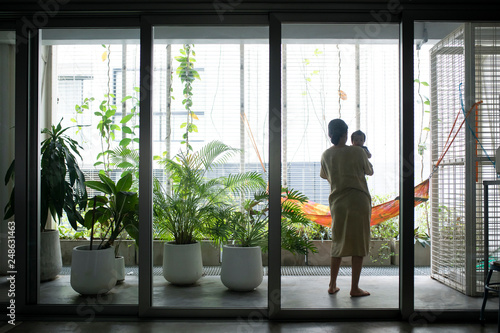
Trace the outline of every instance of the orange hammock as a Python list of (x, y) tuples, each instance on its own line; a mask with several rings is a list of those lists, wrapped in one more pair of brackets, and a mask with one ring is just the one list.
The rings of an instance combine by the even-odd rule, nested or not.
[[(301, 205), (302, 210), (308, 219), (319, 224), (330, 228), (332, 221), (329, 206), (323, 205), (310, 201)], [(370, 225), (375, 225), (397, 216), (399, 215), (399, 197), (392, 200), (372, 207), (372, 212)], [(427, 201), (429, 197), (429, 178), (415, 187), (415, 197), (414, 206), (416, 206), (423, 202)]]

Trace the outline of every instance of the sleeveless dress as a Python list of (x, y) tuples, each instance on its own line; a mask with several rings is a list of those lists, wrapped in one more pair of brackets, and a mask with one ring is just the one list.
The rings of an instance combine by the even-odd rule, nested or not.
[(320, 176), (329, 181), (331, 190), (329, 197), (329, 203), (332, 219), (332, 236), (331, 257), (366, 256), (369, 252), (371, 208), (371, 198), (364, 175), (373, 175), (373, 168), (364, 151), (361, 147), (354, 146), (336, 147), (332, 146), (322, 154)]

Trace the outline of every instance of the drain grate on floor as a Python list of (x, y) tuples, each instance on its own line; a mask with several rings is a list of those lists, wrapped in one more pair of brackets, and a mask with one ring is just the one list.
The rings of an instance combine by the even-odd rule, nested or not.
[[(330, 266), (281, 266), (281, 276), (330, 276)], [(399, 266), (377, 266), (375, 267), (363, 267), (362, 272), (363, 276), (399, 276)], [(220, 276), (221, 266), (204, 266), (204, 276)], [(415, 276), (430, 276), (430, 267), (415, 267)], [(340, 266), (339, 276), (351, 276), (351, 266)], [(126, 275), (131, 276), (138, 276), (138, 267), (125, 267)], [(162, 276), (163, 272), (161, 266), (153, 266), (153, 276)], [(65, 265), (59, 275), (71, 275), (71, 267)], [(268, 275), (268, 266), (263, 267), (265, 277)]]

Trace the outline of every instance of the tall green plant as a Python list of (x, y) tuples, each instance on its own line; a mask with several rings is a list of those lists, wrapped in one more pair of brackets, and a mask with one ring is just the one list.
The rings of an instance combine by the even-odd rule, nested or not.
[[(80, 169), (76, 160), (76, 156), (81, 157), (79, 150), (83, 147), (64, 133), (72, 127), (61, 128), (62, 118), (59, 123), (48, 128), (43, 129), (40, 133), (48, 135), (46, 139), (41, 142), (41, 168), (40, 175), (41, 197), (40, 203), (41, 205), (40, 213), (41, 231), (45, 230), (49, 212), (55, 220), (59, 221), (65, 211), (69, 222), (73, 229), (77, 230), (79, 224), (83, 225), (84, 221), (79, 211), (85, 210), (87, 202), (87, 193), (85, 185), (85, 177), (83, 173)], [(6, 207), (5, 212), (4, 219), (8, 219), (15, 214), (13, 189), (10, 200)], [(10, 181), (14, 181), (14, 169), (15, 161), (13, 161), (10, 166), (6, 175), (6, 184)]]
[(172, 185), (172, 191), (168, 191), (156, 180), (154, 186), (154, 204), (153, 208), (156, 229), (164, 240), (172, 236), (177, 244), (187, 244), (195, 242), (198, 238), (209, 231), (211, 225), (228, 214), (234, 205), (236, 197), (265, 186), (265, 182), (258, 172), (248, 172), (213, 178), (208, 178), (207, 173), (219, 165), (226, 163), (228, 159), (238, 153), (239, 149), (232, 148), (219, 141), (212, 141), (198, 151), (190, 153), (186, 152), (181, 152), (172, 159), (164, 158), (161, 162), (167, 172), (171, 177)]
[[(63, 209), (67, 216), (70, 224), (75, 230), (78, 228), (77, 222), (83, 225), (83, 219), (78, 210), (86, 210), (87, 193), (85, 185), (85, 176), (77, 164), (75, 154), (82, 159), (78, 149), (84, 149), (74, 140), (64, 133), (70, 128), (68, 127), (63, 129), (61, 125), (62, 119), (57, 126), (52, 125), (50, 129), (47, 128), (42, 130), (42, 134), (48, 135), (48, 138), (42, 141), (41, 154), (41, 222), (42, 230), (44, 230), (49, 210), (54, 219), (61, 220)], [(69, 177), (69, 182), (65, 180), (67, 174)]]
[(194, 120), (198, 120), (198, 117), (192, 109), (193, 101), (192, 102), (193, 92), (193, 82), (197, 79), (201, 79), (198, 72), (194, 68), (194, 62), (196, 62), (195, 58), (196, 54), (194, 50), (194, 44), (184, 44), (182, 49), (180, 49), (181, 56), (174, 57), (179, 64), (176, 70), (176, 73), (184, 84), (183, 93), (184, 98), (182, 102), (186, 111), (186, 122), (181, 124), (181, 128), (185, 128), (185, 130), (181, 144), (186, 144), (186, 151), (192, 151), (193, 149), (189, 142), (189, 135), (194, 132), (198, 132), (198, 127), (194, 124)]

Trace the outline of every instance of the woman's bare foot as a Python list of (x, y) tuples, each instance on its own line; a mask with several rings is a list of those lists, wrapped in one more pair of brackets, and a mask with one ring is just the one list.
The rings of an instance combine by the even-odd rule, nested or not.
[(361, 297), (370, 295), (370, 293), (366, 291), (359, 288), (353, 290), (352, 289), (350, 293), (351, 297)]
[(330, 294), (334, 294), (338, 292), (341, 289), (337, 287), (329, 287), (328, 289), (328, 293)]

